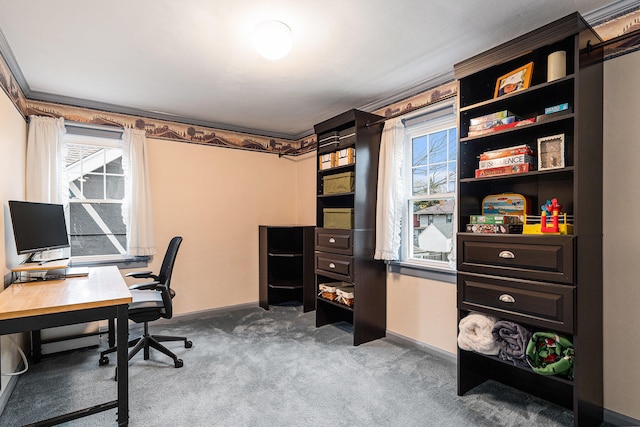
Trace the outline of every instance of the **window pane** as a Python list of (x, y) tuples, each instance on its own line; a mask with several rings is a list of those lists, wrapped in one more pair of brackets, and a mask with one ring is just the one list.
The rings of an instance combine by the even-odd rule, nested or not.
[(124, 176), (111, 176), (107, 175), (106, 178), (106, 199), (122, 200), (124, 197)]
[(410, 258), (417, 259), (448, 262), (452, 256), (454, 232), (451, 219), (454, 208), (454, 199), (446, 199), (414, 201), (410, 203), (410, 210), (413, 219), (411, 235), (413, 239)]
[(447, 192), (447, 164), (442, 164), (434, 165), (429, 168), (429, 181), (428, 188), (429, 192), (426, 194), (438, 194)]
[[(122, 163), (122, 157), (118, 155), (121, 150), (116, 150), (112, 149), (107, 151), (107, 160), (108, 162), (106, 166), (106, 172), (112, 174), (123, 174)], [(116, 157), (113, 161), (110, 159)]]
[(434, 164), (432, 163), (447, 162), (447, 130), (443, 130), (429, 135), (429, 163)]
[(84, 176), (85, 181), (83, 183), (83, 194), (85, 198), (90, 199), (105, 199), (104, 190), (104, 176), (102, 175), (88, 174)]
[(455, 192), (456, 188), (456, 163), (457, 162), (453, 161), (448, 163), (448, 187), (447, 185), (448, 192), (452, 193)]
[(449, 155), (448, 159), (451, 160), (456, 160), (457, 158), (457, 128), (451, 128), (453, 129), (449, 129)]
[(412, 173), (413, 177), (412, 183), (413, 193), (414, 196), (419, 195), (427, 195), (428, 193), (429, 182), (426, 167), (422, 167), (418, 168), (415, 168)]
[(122, 254), (126, 245), (126, 229), (122, 217), (122, 206), (118, 203), (70, 203), (70, 222), (71, 252), (72, 256), (104, 255), (109, 254)]
[(412, 165), (415, 166), (426, 165), (428, 160), (427, 141), (427, 135), (412, 139)]

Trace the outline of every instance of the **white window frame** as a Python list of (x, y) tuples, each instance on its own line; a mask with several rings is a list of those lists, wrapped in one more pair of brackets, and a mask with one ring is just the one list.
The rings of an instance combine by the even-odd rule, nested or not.
[[(122, 139), (117, 139), (87, 135), (83, 135), (66, 133), (63, 138), (65, 144), (82, 145), (89, 147), (115, 148), (120, 149), (122, 154), (123, 143)], [(82, 263), (95, 264), (103, 262), (114, 262), (127, 261), (134, 258), (127, 254), (126, 249), (116, 240), (116, 248), (120, 246), (119, 250), (120, 254), (91, 255), (81, 256), (71, 256), (75, 264)], [(117, 203), (122, 204), (124, 200), (106, 199), (77, 199), (69, 198), (69, 204), (96, 203)], [(68, 181), (70, 185), (69, 191), (73, 191), (71, 184), (81, 173), (68, 172)], [(98, 213), (91, 214), (92, 206), (85, 206), (90, 216), (95, 219)], [(63, 165), (66, 169), (66, 159), (62, 159)], [(98, 225), (100, 220), (97, 221)]]
[[(413, 168), (412, 163), (412, 139), (439, 131), (456, 127), (457, 121), (454, 109), (450, 108), (446, 114), (429, 119), (429, 112), (424, 113), (425, 121), (409, 125), (405, 124), (405, 159), (404, 176), (405, 188), (403, 224), (401, 237), (402, 243), (400, 254), (400, 264), (442, 272), (455, 272), (456, 267), (455, 262), (456, 246), (457, 218), (455, 206), (452, 217), (452, 248), (451, 257), (448, 262), (428, 260), (409, 257), (413, 243), (413, 218), (412, 205), (415, 200), (434, 199), (434, 200), (449, 199), (453, 200), (456, 206), (457, 202), (457, 172), (453, 192), (430, 195), (413, 196), (412, 191)], [(448, 103), (443, 107), (448, 109), (452, 103)], [(456, 153), (456, 172), (458, 167), (457, 163), (458, 153)], [(455, 146), (457, 151), (457, 140)]]

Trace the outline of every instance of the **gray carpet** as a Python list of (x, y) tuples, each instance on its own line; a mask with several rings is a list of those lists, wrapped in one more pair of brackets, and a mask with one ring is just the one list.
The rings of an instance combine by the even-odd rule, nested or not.
[[(487, 382), (462, 397), (456, 396), (456, 369), (454, 364), (414, 348), (406, 347), (384, 338), (354, 348), (348, 324), (340, 324), (315, 328), (315, 312), (303, 313), (300, 306), (276, 306), (267, 312), (259, 308), (230, 311), (195, 320), (184, 320), (162, 325), (151, 325), (152, 333), (188, 336), (194, 343), (192, 348), (186, 350), (180, 342), (167, 344), (184, 360), (184, 368), (175, 369), (171, 360), (152, 349), (151, 361), (144, 361), (140, 353), (130, 363), (130, 426), (488, 426), (568, 426), (573, 424), (572, 412), (494, 382)], [(108, 366), (98, 367), (98, 349), (83, 349), (46, 357), (21, 376), (0, 420), (0, 426), (17, 426), (115, 398), (114, 361)], [(116, 426), (115, 409), (66, 424), (72, 426)]]

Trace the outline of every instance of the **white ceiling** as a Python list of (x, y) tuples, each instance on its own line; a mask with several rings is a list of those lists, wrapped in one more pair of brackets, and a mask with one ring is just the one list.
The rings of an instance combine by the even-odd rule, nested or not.
[[(451, 79), (453, 64), (577, 10), (584, 15), (611, 4), (611, 0), (287, 0), (119, 0), (97, 1), (75, 0), (0, 0), (0, 29), (6, 40), (0, 40), (5, 56), (28, 98), (65, 102), (82, 106), (94, 106), (126, 113), (145, 112), (152, 116), (186, 122), (291, 139), (311, 134), (314, 124), (355, 107), (371, 110)], [(251, 29), (264, 18), (285, 21), (292, 29), (294, 39), (292, 52), (279, 62), (260, 58), (250, 45)]]

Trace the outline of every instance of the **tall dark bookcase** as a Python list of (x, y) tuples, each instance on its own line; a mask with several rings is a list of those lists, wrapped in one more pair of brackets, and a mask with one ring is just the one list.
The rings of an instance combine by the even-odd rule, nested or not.
[[(540, 375), (528, 367), (517, 367), (496, 357), (458, 349), (458, 394), (462, 395), (486, 380), (493, 379), (572, 409), (576, 426), (600, 425), (603, 416), (602, 281), (602, 190), (603, 80), (602, 51), (594, 48), (601, 40), (577, 12), (455, 65), (454, 69), (458, 85), (459, 161), (457, 258), (458, 268), (457, 291), (458, 321), (474, 311), (521, 324), (533, 332), (552, 332), (569, 338), (574, 344), (573, 378), (553, 375)], [(573, 216), (573, 233), (564, 235), (534, 234), (480, 234), (465, 232), (471, 215), (481, 214), (483, 197), (515, 192), (527, 197), (533, 215), (540, 215), (540, 206), (549, 199), (558, 198), (564, 207), (562, 211)], [(538, 138), (564, 134), (565, 163), (563, 167), (508, 175), (476, 178), (475, 171), (479, 166), (479, 156), (483, 152), (526, 144), (537, 147)], [(507, 110), (523, 118), (545, 116), (545, 108), (568, 102), (570, 110), (564, 114), (551, 114), (534, 123), (469, 137), (470, 119)], [(494, 98), (497, 79), (531, 62), (534, 66), (529, 88)], [(548, 56), (555, 51), (566, 51), (566, 76), (547, 82)]]
[[(316, 303), (316, 326), (343, 321), (353, 324), (353, 344), (357, 345), (386, 336), (386, 269), (383, 261), (374, 260), (376, 203), (379, 152), (383, 117), (357, 110), (351, 110), (316, 125), (315, 132), (319, 139), (317, 183), (317, 224), (315, 242), (315, 257), (316, 291), (320, 285), (330, 283), (342, 283), (353, 286), (354, 304), (350, 307), (318, 296)], [(337, 193), (325, 194), (324, 185), (338, 174), (352, 175), (353, 187)], [(350, 214), (345, 214), (347, 223), (341, 228), (332, 228), (325, 226), (325, 210), (352, 209), (352, 217), (348, 218)], [(355, 157), (345, 164), (322, 166), (322, 155), (334, 153), (350, 148)]]

